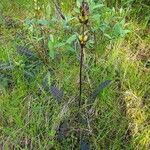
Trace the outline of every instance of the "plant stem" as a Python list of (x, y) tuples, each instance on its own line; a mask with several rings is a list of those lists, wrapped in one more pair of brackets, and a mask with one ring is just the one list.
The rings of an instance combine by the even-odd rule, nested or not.
[[(84, 49), (84, 45), (81, 45), (80, 56), (80, 74), (79, 75), (80, 81), (79, 85), (80, 83), (79, 92), (79, 105), (78, 103), (79, 107), (78, 118), (80, 124), (81, 117), (80, 119), (81, 115), (80, 117), (80, 111), (82, 99), (82, 76), (83, 68), (83, 64), (84, 52), (83, 54)], [(79, 127), (79, 135), (78, 139), (79, 147), (80, 148), (81, 139), (82, 135)], [(85, 28), (84, 24), (83, 23), (82, 34), (84, 37)]]
[[(79, 110), (78, 115), (79, 125), (80, 123), (81, 117), (80, 113), (81, 115), (80, 108), (81, 110), (82, 98), (82, 80), (83, 66), (84, 53), (83, 53), (85, 45), (84, 44), (86, 43), (80, 43), (81, 48), (80, 51), (80, 67), (79, 80), (80, 78), (79, 86), (80, 84), (79, 89), (79, 102), (78, 106), (79, 104)], [(82, 134), (80, 129), (81, 129), (79, 126), (79, 136), (78, 137), (79, 149), (81, 149), (80, 144), (81, 144)], [(82, 35), (84, 38), (85, 29), (85, 25), (83, 22), (82, 27)], [(81, 2), (84, 3), (84, 0)]]
[[(80, 83), (79, 92), (79, 108), (80, 110), (82, 99), (82, 76), (83, 64), (84, 52), (83, 54), (84, 49), (84, 45), (81, 45), (80, 58), (80, 72), (79, 79), (80, 77), (80, 81), (79, 85)], [(82, 35), (84, 36), (85, 28), (83, 23)]]

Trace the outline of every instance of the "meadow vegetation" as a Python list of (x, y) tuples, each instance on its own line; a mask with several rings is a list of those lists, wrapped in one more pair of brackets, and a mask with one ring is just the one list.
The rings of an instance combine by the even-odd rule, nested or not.
[[(82, 34), (82, 26), (79, 20), (80, 8), (82, 0), (1, 0), (0, 3), (0, 150), (74, 150), (78, 149), (85, 150), (150, 150), (150, 2), (147, 0), (87, 0), (89, 7), (89, 21), (85, 28), (88, 39), (83, 51), (82, 86), (81, 105), (80, 110), (78, 105), (79, 97), (79, 87), (80, 81), (79, 77), (81, 44), (78, 37)], [(79, 134), (82, 135), (79, 141)]]

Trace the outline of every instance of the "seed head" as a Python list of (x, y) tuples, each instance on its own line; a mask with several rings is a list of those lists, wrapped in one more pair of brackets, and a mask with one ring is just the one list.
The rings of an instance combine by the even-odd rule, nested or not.
[(82, 16), (86, 16), (87, 15), (88, 17), (89, 13), (89, 6), (87, 2), (82, 2), (81, 6), (80, 7), (80, 11), (82, 15)]

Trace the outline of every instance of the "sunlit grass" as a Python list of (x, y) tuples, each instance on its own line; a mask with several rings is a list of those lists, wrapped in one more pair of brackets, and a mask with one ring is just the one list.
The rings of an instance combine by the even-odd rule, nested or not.
[[(85, 50), (85, 61), (83, 65), (83, 105), (81, 109), (83, 121), (84, 123), (86, 119), (86, 124), (79, 125), (77, 119), (78, 110), (77, 105), (79, 90), (79, 44), (77, 40), (65, 43), (72, 35), (76, 35), (80, 30), (79, 25), (76, 19), (68, 23), (62, 21), (53, 3), (46, 0), (40, 2), (42, 6), (40, 19), (45, 23), (43, 20), (48, 20), (49, 24), (43, 26), (44, 36), (40, 35), (42, 25), (33, 24), (33, 26), (25, 22), (26, 19), (33, 20), (35, 12), (34, 1), (15, 1), (11, 2), (7, 0), (2, 2), (3, 10), (3, 21), (0, 27), (0, 76), (0, 106), (0, 148), (9, 149), (74, 149), (78, 149), (77, 132), (80, 127), (83, 131), (85, 136), (90, 142), (91, 149), (101, 150), (110, 149), (118, 150), (123, 149), (149, 150), (150, 128), (149, 122), (150, 114), (149, 110), (150, 90), (150, 69), (146, 64), (149, 59), (149, 37), (148, 33), (143, 33), (147, 30), (146, 21), (142, 23), (138, 21), (139, 14), (135, 12), (136, 8), (133, 8), (125, 13), (128, 8), (118, 8), (119, 4), (115, 1), (103, 3), (104, 5), (99, 11), (94, 11), (90, 18), (93, 19), (89, 24), (90, 33), (89, 44)], [(102, 82), (107, 80), (112, 80), (111, 84), (99, 94), (89, 110), (88, 99), (91, 94)], [(63, 0), (60, 4), (62, 11), (67, 17), (73, 15), (79, 16), (77, 13), (71, 11), (76, 8), (74, 1), (69, 1)], [(40, 59), (34, 58), (29, 58), (23, 54), (19, 54), (16, 49), (18, 45), (22, 46), (26, 45), (33, 54), (37, 54)], [(50, 91), (50, 85), (55, 85), (64, 91), (63, 99), (59, 102)], [(54, 58), (51, 57), (49, 53), (46, 57), (43, 50), (48, 50), (48, 42), (53, 35), (55, 42)], [(65, 121), (69, 127), (66, 137), (59, 141), (58, 137), (59, 127)], [(9, 70), (3, 66), (13, 65), (13, 69)], [(102, 15), (102, 20), (96, 18)], [(108, 7), (106, 5), (115, 6), (114, 8)], [(13, 22), (18, 22), (15, 27)], [(44, 45), (42, 41), (44, 37)]]

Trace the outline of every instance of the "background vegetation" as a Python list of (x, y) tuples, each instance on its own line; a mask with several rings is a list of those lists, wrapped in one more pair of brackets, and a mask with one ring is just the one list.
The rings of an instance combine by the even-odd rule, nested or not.
[[(81, 109), (82, 123), (79, 123), (77, 116), (78, 112), (78, 108), (77, 104), (79, 91), (79, 60), (80, 46), (78, 40), (78, 36), (81, 32), (81, 26), (78, 20), (80, 0), (41, 0), (37, 1), (33, 0), (1, 0), (0, 5), (0, 150), (25, 149), (35, 149), (46, 150), (51, 149), (62, 150), (79, 149), (83, 149), (104, 150), (108, 149), (113, 150), (146, 150), (150, 149), (150, 45), (150, 2), (146, 0), (88, 0), (90, 8), (90, 20), (87, 27), (89, 39), (84, 54), (84, 65), (83, 72), (84, 76), (83, 83), (83, 104)], [(96, 99), (90, 100), (91, 105), (87, 102), (92, 92), (103, 82), (111, 79), (111, 84), (98, 94)], [(83, 133), (83, 140), (79, 145), (78, 140), (78, 132), (79, 128)], [(66, 18), (62, 18), (61, 13)]]

